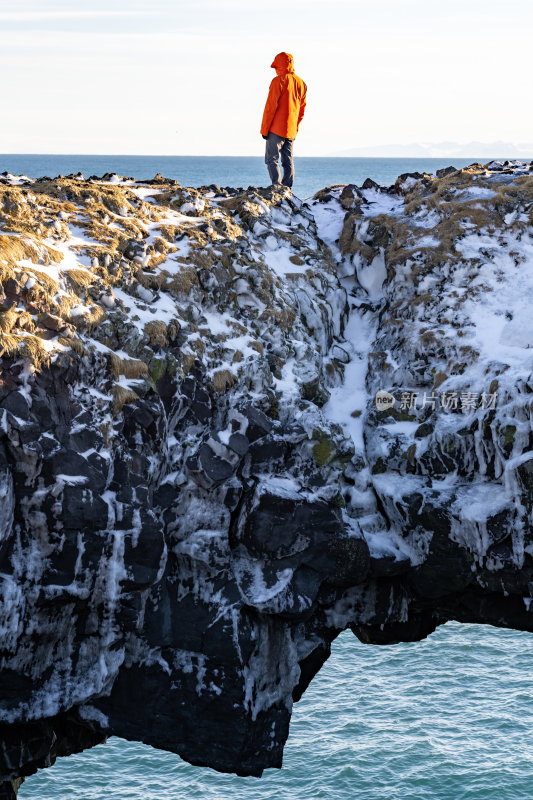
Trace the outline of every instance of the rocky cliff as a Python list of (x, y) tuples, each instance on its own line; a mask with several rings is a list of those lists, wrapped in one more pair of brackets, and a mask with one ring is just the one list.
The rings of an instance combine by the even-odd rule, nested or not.
[(7, 798), (12, 781), (115, 734), (176, 752), (189, 762), (249, 776), (281, 764), (292, 708), (329, 655), (331, 642), (347, 627), (363, 642), (382, 644), (421, 639), (449, 619), (533, 630), (533, 316), (533, 165), (514, 162), (400, 177), (394, 186), (332, 186), (303, 203), (284, 189), (187, 189), (162, 177), (141, 183), (116, 176), (29, 179), (5, 174), (0, 180), (0, 775)]

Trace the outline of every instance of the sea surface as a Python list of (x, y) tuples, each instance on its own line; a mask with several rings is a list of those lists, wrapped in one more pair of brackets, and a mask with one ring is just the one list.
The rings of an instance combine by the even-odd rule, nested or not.
[[(116, 738), (76, 756), (58, 760), (54, 766), (27, 779), (19, 794), (20, 800), (320, 800), (533, 800), (533, 635), (489, 627), (448, 623), (422, 642), (382, 647), (361, 644), (347, 631), (335, 641), (332, 655), (295, 708), (282, 771), (268, 770), (261, 779), (233, 777), (186, 764), (178, 756)], [(112, 172), (140, 179), (152, 178), (158, 171), (189, 186), (211, 185), (242, 186), (267, 184), (262, 158), (0, 155), (0, 171), (37, 176), (83, 172), (87, 176)], [(400, 173), (415, 171), (432, 172), (451, 163), (458, 168), (476, 160), (345, 158), (297, 158), (295, 193), (305, 198), (328, 184), (353, 182), (360, 185), (367, 176), (384, 185), (392, 184)]]
[[(166, 177), (178, 180), (184, 186), (198, 187), (214, 184), (234, 187), (265, 186), (271, 183), (262, 157), (155, 156), (81, 155), (18, 155), (0, 154), (0, 173), (5, 171), (35, 177), (64, 175), (81, 172), (87, 177), (94, 175), (100, 176), (109, 172), (140, 180), (153, 178), (159, 172)], [(438, 169), (449, 166), (462, 167), (479, 160), (486, 164), (489, 159), (413, 158), (316, 158), (296, 156), (294, 192), (300, 198), (307, 198), (325, 186), (342, 183), (354, 183), (360, 186), (368, 176), (381, 185), (392, 185), (400, 174), (417, 171), (433, 173)]]
[(178, 756), (115, 738), (84, 753), (64, 759), (26, 780), (19, 793), (20, 800), (320, 800), (530, 800), (533, 796), (533, 678), (531, 674), (533, 635), (489, 627), (448, 623), (424, 641), (383, 647), (361, 644), (347, 631), (334, 642), (332, 656), (311, 684), (301, 701), (295, 706), (282, 770), (267, 770), (261, 778), (241, 778), (186, 764)]

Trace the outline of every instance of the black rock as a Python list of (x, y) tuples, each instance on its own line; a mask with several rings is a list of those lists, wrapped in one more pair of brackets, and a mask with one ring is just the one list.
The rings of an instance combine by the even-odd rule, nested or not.
[(271, 432), (273, 428), (273, 422), (260, 410), (248, 404), (240, 409), (241, 413), (245, 416), (248, 421), (246, 432), (246, 437), (251, 444)]
[(457, 168), (456, 168), (452, 166), (448, 166), (450, 167), (443, 168), (436, 171), (436, 175), (438, 178), (442, 178), (457, 172)]

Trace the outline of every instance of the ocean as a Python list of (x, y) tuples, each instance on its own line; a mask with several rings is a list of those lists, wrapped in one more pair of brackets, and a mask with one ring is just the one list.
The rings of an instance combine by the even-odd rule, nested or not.
[[(232, 187), (265, 186), (269, 181), (263, 157), (160, 156), (74, 155), (18, 155), (0, 154), (0, 173), (6, 170), (14, 174), (25, 174), (32, 177), (64, 175), (81, 172), (87, 177), (110, 172), (137, 179), (151, 179), (159, 172), (166, 177), (178, 180), (182, 185), (194, 187), (213, 184)], [(325, 186), (342, 183), (354, 183), (360, 186), (368, 176), (381, 185), (391, 185), (401, 173), (414, 171), (434, 173), (438, 169), (452, 165), (460, 168), (481, 159), (419, 158), (313, 158), (296, 156), (294, 192), (300, 198), (307, 198)]]
[(361, 645), (349, 631), (335, 641), (331, 657), (295, 707), (282, 770), (267, 770), (261, 779), (237, 777), (186, 764), (178, 756), (115, 738), (84, 753), (64, 759), (26, 780), (19, 793), (20, 800), (275, 800), (519, 800), (530, 800), (533, 795), (533, 682), (529, 673), (533, 651), (533, 637), (527, 634), (481, 626), (447, 623), (422, 642), (383, 646)]
[[(533, 681), (528, 674), (533, 653), (533, 637), (525, 633), (496, 629), (488, 626), (447, 623), (422, 642), (383, 647), (361, 644), (347, 631), (335, 641), (332, 655), (295, 708), (282, 771), (268, 770), (261, 779), (236, 777), (185, 764), (178, 756), (116, 738), (82, 754), (64, 759), (26, 780), (19, 793), (20, 800), (222, 800), (486, 800), (530, 800), (533, 796)], [(87, 176), (112, 172), (141, 179), (153, 177), (158, 171), (189, 186), (211, 185), (232, 186), (266, 185), (266, 170), (261, 158), (0, 155), (0, 170), (37, 176), (83, 172)], [(380, 184), (392, 184), (400, 172), (432, 171), (451, 164), (460, 167), (477, 159), (297, 158), (295, 193), (303, 199), (328, 184), (353, 182), (360, 185), (368, 176)]]

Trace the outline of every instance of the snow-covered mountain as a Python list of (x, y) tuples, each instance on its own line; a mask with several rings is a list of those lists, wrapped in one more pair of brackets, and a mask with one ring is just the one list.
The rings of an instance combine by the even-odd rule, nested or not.
[(503, 141), (487, 142), (473, 141), (460, 144), (452, 141), (444, 141), (436, 143), (419, 143), (372, 145), (347, 149), (326, 154), (335, 157), (401, 157), (406, 158), (425, 157), (446, 158), (507, 159), (533, 159), (533, 143), (512, 143)]

